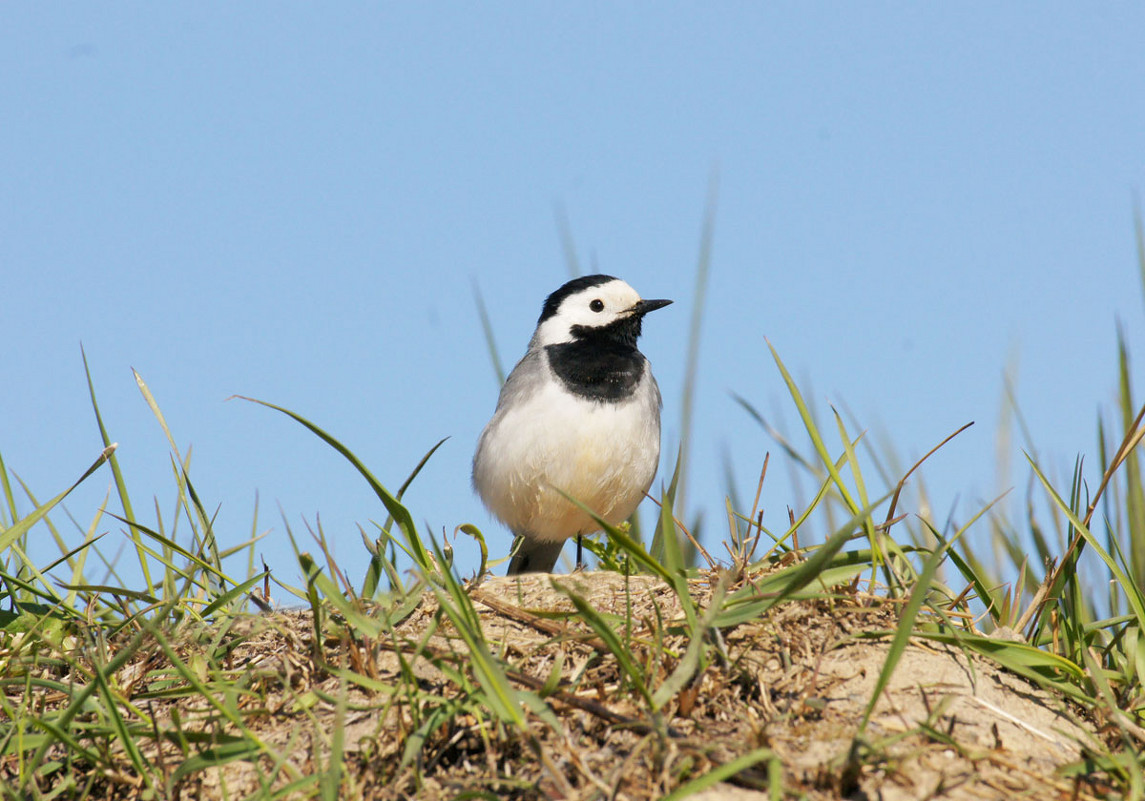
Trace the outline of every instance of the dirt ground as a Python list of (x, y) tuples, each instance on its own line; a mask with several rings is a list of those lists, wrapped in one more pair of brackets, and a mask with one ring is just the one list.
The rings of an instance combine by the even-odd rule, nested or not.
[[(758, 763), (693, 797), (703, 799), (764, 799), (769, 780), (780, 779), (785, 797), (818, 799), (1068, 799), (1100, 796), (1101, 785), (1061, 774), (1062, 767), (1078, 761), (1092, 733), (1067, 704), (981, 658), (919, 640), (908, 648), (871, 718), (858, 759), (848, 759), (853, 739), (887, 652), (887, 640), (857, 640), (856, 633), (894, 628), (897, 606), (857, 595), (834, 600), (784, 603), (768, 616), (725, 631), (720, 657), (666, 705), (657, 724), (638, 695), (625, 685), (615, 659), (572, 611), (571, 602), (550, 581), (572, 587), (599, 611), (623, 618), (634, 657), (662, 679), (675, 665), (655, 665), (655, 653), (683, 653), (687, 641), (668, 625), (682, 611), (671, 591), (656, 579), (590, 572), (570, 576), (487, 579), (471, 591), (490, 648), (513, 666), (508, 675), (517, 687), (543, 692), (560, 729), (531, 716), (527, 735), (461, 711), (427, 734), (420, 759), (396, 771), (418, 712), (355, 686), (344, 699), (345, 712), (335, 710), (339, 679), (311, 661), (313, 625), (308, 612), (284, 612), (252, 620), (233, 658), (280, 707), (250, 726), (262, 740), (292, 755), (293, 768), (304, 774), (321, 766), (323, 745), (301, 722), (316, 720), (319, 731), (342, 727), (349, 771), (346, 797), (446, 799), (462, 796), (494, 798), (645, 799), (662, 797), (685, 782), (760, 748), (770, 749), (777, 761)], [(430, 662), (393, 645), (365, 649), (332, 636), (325, 645), (327, 663), (343, 663), (395, 685), (406, 662), (427, 698), (458, 698), (459, 687)], [(396, 632), (398, 642), (423, 643), (447, 665), (464, 665), (465, 650), (429, 593)], [(185, 797), (242, 797), (268, 781), (267, 764), (236, 762), (202, 777)], [(309, 689), (313, 704), (298, 710), (297, 698)], [(694, 595), (702, 605), (707, 588), (698, 582)]]

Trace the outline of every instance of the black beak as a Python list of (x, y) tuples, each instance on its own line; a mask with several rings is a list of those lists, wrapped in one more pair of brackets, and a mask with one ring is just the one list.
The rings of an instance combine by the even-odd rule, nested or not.
[(641, 300), (633, 306), (631, 311), (638, 316), (642, 316), (650, 312), (664, 307), (674, 302), (672, 300), (664, 299), (653, 299), (651, 300)]

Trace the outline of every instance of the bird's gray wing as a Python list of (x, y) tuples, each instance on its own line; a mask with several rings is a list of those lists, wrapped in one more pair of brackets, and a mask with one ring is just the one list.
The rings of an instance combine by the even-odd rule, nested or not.
[(502, 386), (494, 413), (480, 435), (473, 461), (473, 483), (477, 487), (476, 474), (487, 438), (492, 436), (509, 410), (518, 404), (526, 403), (531, 395), (535, 394), (542, 386), (547, 366), (540, 351), (530, 348), (512, 370)]
[(523, 402), (540, 390), (549, 375), (549, 368), (542, 351), (539, 347), (531, 347), (511, 371), (501, 389), (494, 416), (503, 415), (506, 409)]

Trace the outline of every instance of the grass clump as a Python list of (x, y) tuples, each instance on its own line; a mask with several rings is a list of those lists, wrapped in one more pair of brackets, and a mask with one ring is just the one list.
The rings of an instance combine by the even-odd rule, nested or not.
[[(431, 449), (394, 494), (345, 446), (303, 416), (273, 405), (344, 456), (374, 491), (388, 518), (362, 537), (368, 568), (360, 586), (351, 584), (316, 525), (307, 551), (286, 524), (304, 583), (289, 587), (253, 559), (256, 536), (229, 548), (220, 543), (157, 404), (139, 375), (138, 387), (169, 440), (177, 511), (145, 525), (133, 509), (92, 389), (92, 403), (106, 448), (71, 487), (44, 503), (21, 485), (33, 511), (20, 515), (12, 477), (0, 460), (0, 796), (16, 799), (287, 798), (681, 798), (738, 785), (770, 798), (829, 798), (897, 792), (909, 798), (969, 791), (977, 797), (1009, 798), (1017, 788), (1079, 798), (1145, 795), (1142, 673), (1145, 669), (1145, 502), (1137, 449), (1145, 431), (1129, 390), (1128, 355), (1120, 343), (1120, 425), (1099, 424), (1101, 478), (1090, 496), (1080, 460), (1068, 490), (1060, 493), (1028, 447), (1035, 490), (1022, 519), (1005, 519), (990, 502), (960, 525), (904, 514), (906, 481), (926, 459), (899, 474), (835, 411), (827, 435), (773, 348), (772, 354), (811, 445), (807, 454), (779, 438), (789, 462), (812, 477), (817, 491), (777, 532), (766, 527), (756, 499), (749, 511), (729, 506), (726, 550), (713, 554), (676, 518), (683, 460), (662, 496), (649, 538), (634, 527), (609, 527), (594, 545), (598, 570), (566, 576), (493, 577), (481, 531), (460, 526), (481, 554), (478, 574), (462, 578), (447, 544), (418, 529), (401, 496), (440, 444)], [(98, 509), (76, 547), (52, 524), (52, 512), (79, 483), (103, 468), (114, 472), (120, 515)], [(138, 582), (123, 581), (99, 551), (107, 527), (122, 530), (139, 570)], [(61, 554), (47, 565), (33, 565), (26, 546), (32, 529), (49, 531)], [(999, 563), (976, 551), (966, 533), (986, 529), (1009, 563)], [(860, 453), (878, 465), (876, 477), (862, 470)], [(97, 563), (109, 578), (91, 581)]]

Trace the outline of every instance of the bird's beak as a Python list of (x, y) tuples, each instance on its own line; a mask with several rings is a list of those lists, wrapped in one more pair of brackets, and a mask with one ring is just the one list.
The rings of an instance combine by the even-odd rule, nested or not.
[(640, 300), (629, 310), (633, 315), (642, 316), (650, 312), (664, 307), (672, 303), (672, 300), (664, 299), (653, 299), (649, 300)]

